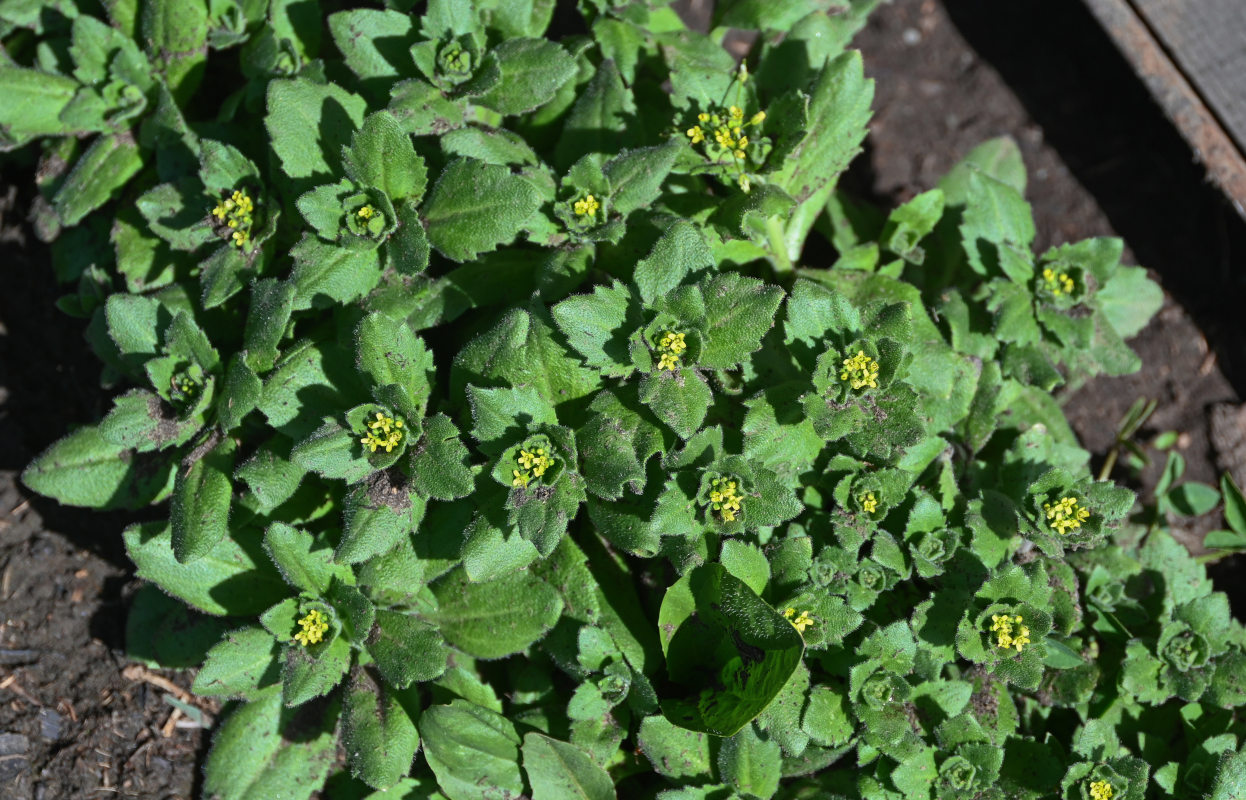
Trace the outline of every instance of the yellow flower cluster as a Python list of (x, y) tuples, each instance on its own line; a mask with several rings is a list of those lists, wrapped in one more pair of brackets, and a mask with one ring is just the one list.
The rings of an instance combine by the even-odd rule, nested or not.
[(857, 390), (867, 387), (878, 388), (877, 380), (879, 373), (879, 363), (874, 359), (866, 355), (860, 349), (856, 355), (842, 361), (843, 368), (840, 374), (841, 380), (850, 382), (852, 389)]
[(670, 331), (664, 331), (658, 342), (659, 362), (659, 370), (665, 370), (674, 371), (679, 365), (681, 355), (685, 352), (687, 347), (684, 333), (678, 333)]
[(527, 487), (532, 478), (541, 478), (555, 462), (553, 458), (547, 454), (545, 448), (537, 447), (530, 451), (521, 448), (517, 460), (521, 469), (512, 470), (512, 485), (518, 487)]
[(806, 628), (812, 626), (814, 622), (807, 611), (801, 611), (797, 616), (794, 608), (788, 607), (784, 612), (784, 617), (796, 628), (799, 633), (803, 634)]
[(366, 446), (374, 453), (381, 446), (388, 453), (403, 440), (403, 421), (377, 412), (374, 419), (367, 422), (368, 434), (359, 441)]
[(188, 396), (194, 395), (198, 388), (198, 383), (192, 378), (184, 373), (173, 377), (172, 382), (173, 388), (182, 394)]
[(857, 498), (861, 506), (866, 513), (873, 514), (877, 510), (878, 502), (874, 492), (870, 491)]
[(720, 108), (709, 112), (702, 112), (697, 116), (698, 123), (685, 131), (693, 146), (708, 140), (707, 127), (720, 152), (710, 152), (711, 157), (716, 157), (720, 153), (728, 153), (736, 159), (743, 160), (746, 156), (750, 140), (744, 131), (746, 127), (760, 125), (766, 117), (765, 112), (760, 111), (750, 117), (746, 123), (744, 119), (744, 111), (738, 106), (732, 105), (724, 111)]
[(253, 218), (254, 205), (252, 200), (246, 192), (240, 190), (233, 192), (231, 196), (220, 203), (213, 209), (212, 214), (217, 220), (232, 229), (231, 239), (235, 245), (241, 248), (249, 242)]
[(330, 627), (323, 613), (313, 608), (305, 617), (297, 621), (301, 629), (293, 637), (304, 646), (316, 644), (323, 640), (325, 634)]
[(1077, 499), (1070, 497), (1064, 497), (1054, 504), (1045, 502), (1044, 507), (1049, 525), (1062, 535), (1066, 535), (1070, 532), (1080, 529), (1082, 522), (1088, 518), (1090, 514), (1088, 509), (1080, 507)]
[(1043, 269), (1042, 276), (1048, 289), (1053, 295), (1058, 296), (1065, 294), (1072, 294), (1075, 288), (1075, 284), (1072, 278), (1065, 272), (1056, 272), (1052, 269), (1048, 267)]
[(1089, 789), (1092, 800), (1111, 800), (1114, 796), (1114, 791), (1111, 785), (1107, 781), (1099, 780), (1091, 783)]
[(369, 220), (378, 212), (370, 205), (365, 205), (356, 212), (358, 217), (363, 220)]
[(740, 513), (743, 496), (738, 493), (738, 482), (732, 479), (721, 477), (712, 480), (711, 484), (712, 488), (709, 497), (713, 511), (718, 512), (724, 522), (734, 522)]
[[(997, 636), (997, 645), (1004, 649), (1015, 648), (1018, 653), (1022, 651), (1023, 646), (1031, 643), (1029, 627), (1022, 624), (1024, 619), (1018, 615), (1012, 616), (1006, 615), (992, 615), (993, 624), (991, 629)], [(1014, 634), (1014, 624), (1017, 628)]]
[(588, 194), (582, 199), (574, 201), (573, 210), (577, 216), (582, 216), (595, 217), (596, 212), (601, 208), (600, 202), (592, 194)]

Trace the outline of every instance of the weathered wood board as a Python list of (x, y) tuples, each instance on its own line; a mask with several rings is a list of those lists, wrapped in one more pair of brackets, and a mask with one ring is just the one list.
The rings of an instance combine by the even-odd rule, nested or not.
[(1220, 186), (1242, 216), (1246, 217), (1246, 0), (1085, 0), (1088, 6), (1193, 148), (1198, 158), (1204, 163), (1212, 180)]

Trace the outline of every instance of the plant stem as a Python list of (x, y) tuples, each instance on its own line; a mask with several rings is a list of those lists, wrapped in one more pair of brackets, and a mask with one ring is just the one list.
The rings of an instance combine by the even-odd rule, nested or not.
[(794, 270), (794, 266), (789, 256), (787, 248), (785, 227), (782, 219), (775, 217), (771, 217), (766, 221), (769, 247), (771, 252), (773, 265), (776, 272), (780, 277), (791, 274)]

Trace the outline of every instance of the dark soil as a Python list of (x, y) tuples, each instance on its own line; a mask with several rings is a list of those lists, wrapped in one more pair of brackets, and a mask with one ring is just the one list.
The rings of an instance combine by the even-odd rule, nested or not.
[[(1156, 398), (1161, 405), (1141, 438), (1163, 430), (1178, 430), (1188, 478), (1214, 482), (1227, 463), (1212, 441), (1244, 440), (1234, 415), (1222, 410), (1220, 436), (1209, 430), (1212, 405), (1239, 402), (1246, 384), (1246, 341), (1237, 314), (1242, 309), (1246, 228), (1204, 178), (1190, 153), (1092, 19), (1077, 3), (899, 0), (881, 9), (859, 40), (869, 72), (878, 80), (874, 130), (846, 185), (864, 195), (896, 203), (924, 190), (979, 141), (1006, 133), (1018, 141), (1031, 171), (1030, 189), (1042, 247), (1089, 236), (1122, 235), (1133, 258), (1152, 269), (1170, 294), (1159, 317), (1133, 343), (1147, 366), (1136, 376), (1096, 381), (1067, 397), (1068, 414), (1087, 447), (1102, 460), (1121, 414), (1138, 397)], [(126, 517), (59, 508), (16, 485), (20, 468), (74, 422), (98, 420), (107, 408), (107, 394), (98, 388), (99, 366), (82, 341), (83, 324), (55, 310), (56, 288), (45, 250), (31, 239), (25, 217), (30, 197), (11, 193), (0, 203), (0, 479), (0, 800), (193, 797), (207, 735), (175, 720), (158, 675), (126, 668), (124, 630), (126, 603), (136, 586), (118, 536)], [(29, 172), (0, 175), (0, 186), (29, 186)], [(1136, 479), (1119, 467), (1114, 476), (1145, 488), (1154, 471)], [(190, 676), (170, 671), (163, 676), (185, 688)]]
[[(192, 798), (198, 754), (206, 742), (205, 731), (170, 718), (174, 709), (164, 698), (170, 690), (144, 678), (153, 676), (124, 657), (126, 601), (136, 587), (119, 535), (127, 520), (125, 516), (65, 508), (33, 495), (16, 481), (22, 467), (73, 423), (99, 419), (107, 408), (107, 396), (99, 387), (99, 365), (84, 343), (82, 322), (67, 318), (53, 306), (59, 294), (45, 248), (32, 240), (23, 218), (29, 200), (10, 192), (0, 206), (0, 433), (0, 800), (92, 800), (117, 796), (166, 800)], [(29, 185), (29, 174), (0, 176), (0, 185)], [(165, 673), (179, 687), (189, 686), (188, 675)]]

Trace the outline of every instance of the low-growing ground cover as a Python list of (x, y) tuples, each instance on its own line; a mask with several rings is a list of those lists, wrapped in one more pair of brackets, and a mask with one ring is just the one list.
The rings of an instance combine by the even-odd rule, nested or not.
[[(651, 230), (628, 250), (630, 232), (616, 229), (620, 245), (592, 245), (593, 268), (620, 279), (616, 285), (594, 273), (596, 292), (563, 297), (579, 284), (562, 275), (556, 288), (543, 287), (539, 306), (478, 315), (482, 336), (445, 331), (443, 318), (463, 311), (440, 297), (433, 297), (434, 330), (434, 353), (449, 346), (448, 386), (418, 376), (439, 368), (410, 334), (416, 312), (401, 305), (421, 296), (410, 285), (369, 296), (392, 313), (396, 303), (408, 325), (396, 325), (390, 312), (361, 317), (357, 352), (345, 354), (346, 369), (291, 390), (289, 374), (263, 382), (256, 405), (265, 421), (302, 450), (287, 461), (361, 487), (300, 498), (309, 511), (290, 506), (279, 515), (286, 524), (253, 525), (255, 545), (262, 541), (301, 599), (277, 604), (263, 616), (267, 631), (256, 626), (226, 639), (199, 679), (210, 693), (224, 671), (236, 682), (226, 690), (254, 696), (234, 720), (238, 740), (250, 741), (267, 727), (274, 749), (240, 776), (219, 771), (243, 762), (229, 758), (229, 722), (218, 740), (216, 791), (227, 796), (273, 780), (305, 778), (332, 741), (295, 735), (285, 742), (274, 738), (284, 716), (274, 698), (297, 704), (301, 693), (330, 689), (345, 660), (355, 660), (342, 729), (394, 743), (397, 753), (359, 747), (353, 770), (375, 784), (394, 776), (416, 734), (424, 740), (415, 780), (432, 773), (449, 796), (469, 796), (477, 782), (462, 778), (480, 765), (447, 762), (437, 717), (449, 728), (505, 709), (520, 726), (510, 747), (501, 744), (500, 774), (485, 781), (541, 793), (562, 791), (569, 770), (580, 782), (596, 780), (602, 764), (639, 792), (658, 790), (646, 762), (623, 755), (618, 742), (635, 729), (650, 755), (666, 741), (682, 741), (673, 726), (733, 735), (721, 749), (716, 739), (694, 738), (718, 751), (701, 774), (665, 774), (672, 784), (721, 780), (751, 794), (765, 794), (776, 769), (800, 770), (801, 758), (822, 758), (821, 766), (855, 749), (881, 788), (854, 784), (860, 776), (844, 770), (817, 773), (820, 786), (850, 779), (840, 790), (876, 794), (892, 786), (909, 795), (932, 790), (927, 761), (963, 781), (966, 769), (935, 732), (910, 721), (913, 738), (894, 724), (879, 743), (855, 739), (854, 719), (876, 721), (912, 707), (934, 690), (956, 695), (965, 687), (1000, 686), (996, 678), (1020, 687), (1019, 699), (1060, 666), (1039, 661), (1042, 653), (1069, 651), (1062, 669), (1078, 669), (1071, 659), (1093, 659), (1089, 641), (1072, 637), (1078, 601), (1074, 572), (1061, 561), (1066, 542), (1096, 543), (1103, 524), (1127, 511), (1127, 499), (1118, 491), (1091, 482), (1056, 409), (1041, 398), (1061, 375), (1041, 366), (1072, 359), (1074, 370), (1127, 369), (1132, 359), (1111, 338), (1137, 330), (1148, 311), (1112, 309), (1112, 277), (1141, 282), (1128, 295), (1148, 291), (1141, 273), (1118, 267), (1110, 241), (1051, 253), (1034, 264), (1027, 248), (1033, 235), (1019, 201), (1017, 162), (1005, 142), (979, 151), (973, 160), (988, 170), (965, 167), (935, 192), (893, 214), (883, 226), (858, 217), (841, 202), (833, 203), (829, 234), (845, 258), (836, 270), (790, 274), (794, 252), (784, 237), (814, 221), (753, 209), (743, 200), (738, 222), (711, 217), (663, 226), (661, 215), (637, 207), (623, 219), (602, 220)], [(175, 530), (139, 529), (129, 535), (131, 550), (147, 573), (172, 592), (209, 611), (238, 611), (231, 604), (281, 592), (264, 556), (250, 557), (245, 530), (225, 529), (218, 512), (222, 499), (257, 518), (273, 516), (254, 484), (242, 476), (254, 496), (235, 499), (220, 486), (232, 471), (210, 463), (228, 458), (262, 418), (246, 416), (223, 399), (216, 404), (213, 430), (180, 451), (190, 456), (173, 482)], [(238, 362), (244, 388), (249, 350), (228, 372), (213, 374), (223, 359), (199, 346), (190, 313), (173, 315), (166, 341), (137, 356), (165, 405), (183, 410), (176, 421), (129, 396), (137, 412), (114, 420), (114, 434), (162, 437), (210, 407), (204, 398), (224, 373), (226, 393)], [(411, 188), (391, 188), (383, 196), (316, 190), (298, 212), (315, 218), (317, 202), (332, 194), (340, 210), (319, 219), (345, 219), (325, 237), (344, 243), (395, 236), (386, 227), (399, 212), (387, 212), (384, 201)], [(292, 402), (316, 401), (319, 387), (342, 391), (336, 380), (354, 381), (349, 368), (353, 354), (373, 399), (349, 415), (300, 432), (298, 415), (273, 423)], [(918, 275), (918, 266), (937, 266), (940, 246), (949, 276), (960, 273), (964, 287), (951, 280), (926, 287), (931, 298), (946, 290), (938, 306), (942, 319), (953, 315), (942, 304), (960, 302), (967, 312), (960, 332), (969, 351), (953, 349), (957, 327), (940, 330), (924, 309), (930, 300), (897, 278)], [(983, 780), (989, 785), (990, 759), (1048, 724), (1076, 724), (1078, 702), (1065, 701), (1066, 711), (1052, 711), (1050, 703), (1028, 708), (1020, 738), (989, 729), (974, 754), (985, 761)], [(255, 197), (231, 187), (212, 206), (218, 234), (233, 247), (249, 243)], [(709, 166), (723, 191), (750, 186), (750, 197), (784, 206), (783, 185), (805, 189), (802, 176), (779, 174), (766, 184), (766, 172)], [(745, 137), (729, 124), (734, 118), (761, 126), (768, 118), (727, 105), (724, 112), (704, 111), (716, 146), (731, 141), (728, 165), (747, 160)], [(570, 233), (598, 214), (616, 191), (581, 185), (554, 209)], [(539, 638), (523, 678), (536, 683), (510, 685), (511, 674), (482, 665), (476, 670), (464, 654), (486, 659), (505, 655)], [(1072, 604), (1065, 622), (1042, 618), (1051, 589), (1033, 579), (1050, 568), (1068, 570), (1063, 592)], [(832, 62), (818, 73), (812, 98), (845, 86), (862, 91), (851, 57)], [(906, 598), (919, 599), (933, 587), (929, 609), (964, 629), (952, 640), (903, 610)], [(532, 599), (532, 610), (500, 623), (483, 621), (477, 610), (522, 592)], [(273, 678), (264, 658), (255, 658), (239, 670), (237, 648), (269, 656), (278, 638), (286, 641), (281, 688), (263, 688)], [(456, 651), (454, 671), (437, 676), (399, 672), (424, 669), (441, 636)], [(206, 558), (230, 566), (217, 550), (225, 546), (242, 569), (194, 581), (187, 569)], [(834, 747), (830, 733), (813, 740), (820, 713), (834, 714), (837, 701), (847, 727), (843, 747)], [(1117, 779), (1105, 771), (1077, 776), (1070, 767), (1068, 791), (1109, 791)], [(979, 724), (985, 711), (970, 693), (954, 715), (939, 703), (933, 712)], [(428, 234), (443, 257), (473, 249), (448, 229), (437, 235)], [(333, 347), (313, 341), (294, 350), (293, 364), (312, 354), (324, 365)], [(691, 119), (687, 129), (675, 131), (671, 140), (696, 147), (709, 140)], [(368, 704), (389, 703), (381, 721), (398, 726), (395, 736), (377, 734)], [(485, 170), (468, 160), (448, 162), (444, 174), (469, 168), (517, 188), (502, 172)], [(106, 474), (104, 503), (119, 499), (117, 490), (133, 471)], [(1053, 788), (1035, 776), (1006, 773), (1012, 784), (1037, 792)], [(729, 318), (736, 308), (748, 308), (765, 321), (756, 331)], [(359, 141), (386, 136), (384, 115), (363, 124)], [(448, 416), (429, 415), (419, 434), (411, 432), (429, 400), (444, 404)], [(671, 203), (689, 213), (684, 191), (653, 197), (648, 209)], [(717, 80), (739, 95), (750, 82), (732, 68)], [(464, 524), (470, 526), (466, 546), (453, 552), (422, 552), (419, 548), (461, 541)], [(970, 581), (935, 580), (948, 562), (965, 568)], [(457, 418), (470, 437), (459, 437), (450, 418), (466, 396), (474, 413)], [(599, 583), (577, 618), (572, 589)], [(656, 617), (657, 627), (622, 618), (635, 605)], [(62, 465), (47, 455), (33, 473), (36, 482)], [(758, 279), (721, 269), (722, 263), (757, 266)], [(435, 679), (404, 704), (401, 685)], [(644, 660), (660, 644), (666, 664), (646, 671)], [(999, 419), (1020, 397), (1029, 418)], [(1040, 558), (1014, 534), (1019, 525), (1046, 554)], [(337, 312), (352, 323), (337, 344), (357, 349), (349, 334), (358, 312)], [(101, 483), (76, 481), (63, 491), (99, 491)], [(476, 490), (468, 504), (452, 501), (458, 486)], [(959, 225), (943, 228), (946, 208), (964, 215)], [(396, 480), (390, 466), (405, 455), (409, 469)], [(518, 755), (507, 764), (506, 752), (519, 751), (518, 731), (524, 731), (521, 773)], [(400, 263), (408, 251), (384, 251), (384, 263)], [(985, 232), (974, 227), (975, 202), (986, 226), (1001, 225)], [(635, 560), (661, 553), (671, 567)], [(704, 687), (704, 667), (717, 671), (716, 685)], [(419, 514), (424, 519), (414, 540), (404, 539)], [(611, 501), (628, 491), (637, 510)], [(587, 172), (609, 176), (618, 159)], [(322, 722), (331, 730), (338, 712), (330, 705)], [(1079, 334), (1095, 348), (1072, 353)], [(629, 586), (639, 594), (636, 602), (618, 601)], [(1005, 579), (1006, 593), (993, 595), (992, 580)], [(386, 513), (412, 515), (400, 524), (386, 521)], [(546, 558), (523, 574), (508, 569)], [(316, 322), (310, 309), (320, 302), (313, 293), (304, 322)], [(982, 670), (963, 673), (965, 661), (981, 663)], [(567, 701), (568, 679), (583, 681)], [(1014, 552), (1026, 566), (1004, 567)], [(1134, 589), (1144, 595), (1153, 589), (1141, 580)], [(975, 298), (969, 288), (983, 286), (990, 291)], [(338, 503), (351, 509), (342, 526)], [(428, 582), (429, 592), (413, 592), (411, 586)], [(952, 598), (956, 612), (934, 601)], [(1057, 464), (1067, 467), (1065, 476), (1046, 468)], [(647, 158), (666, 157), (660, 151), (641, 151)], [(433, 469), (421, 469), (420, 458), (432, 459)], [(474, 506), (477, 516), (453, 516)], [(623, 570), (632, 571), (635, 580), (619, 580)], [(980, 487), (998, 481), (1004, 492)], [(462, 291), (461, 280), (441, 283)], [(965, 380), (938, 384), (950, 374)], [(591, 555), (577, 560), (573, 546)], [(150, 613), (177, 613), (156, 605)], [(1106, 319), (1106, 329), (1085, 324)], [(652, 509), (666, 513), (654, 524)], [(857, 134), (844, 146), (855, 150)], [(457, 538), (434, 535), (449, 529)], [(1011, 305), (992, 299), (1012, 296)], [(714, 197), (715, 207), (732, 201)], [(721, 791), (710, 787), (694, 797)], [(829, 124), (813, 133), (834, 132)], [(859, 669), (858, 689), (850, 688)]]

